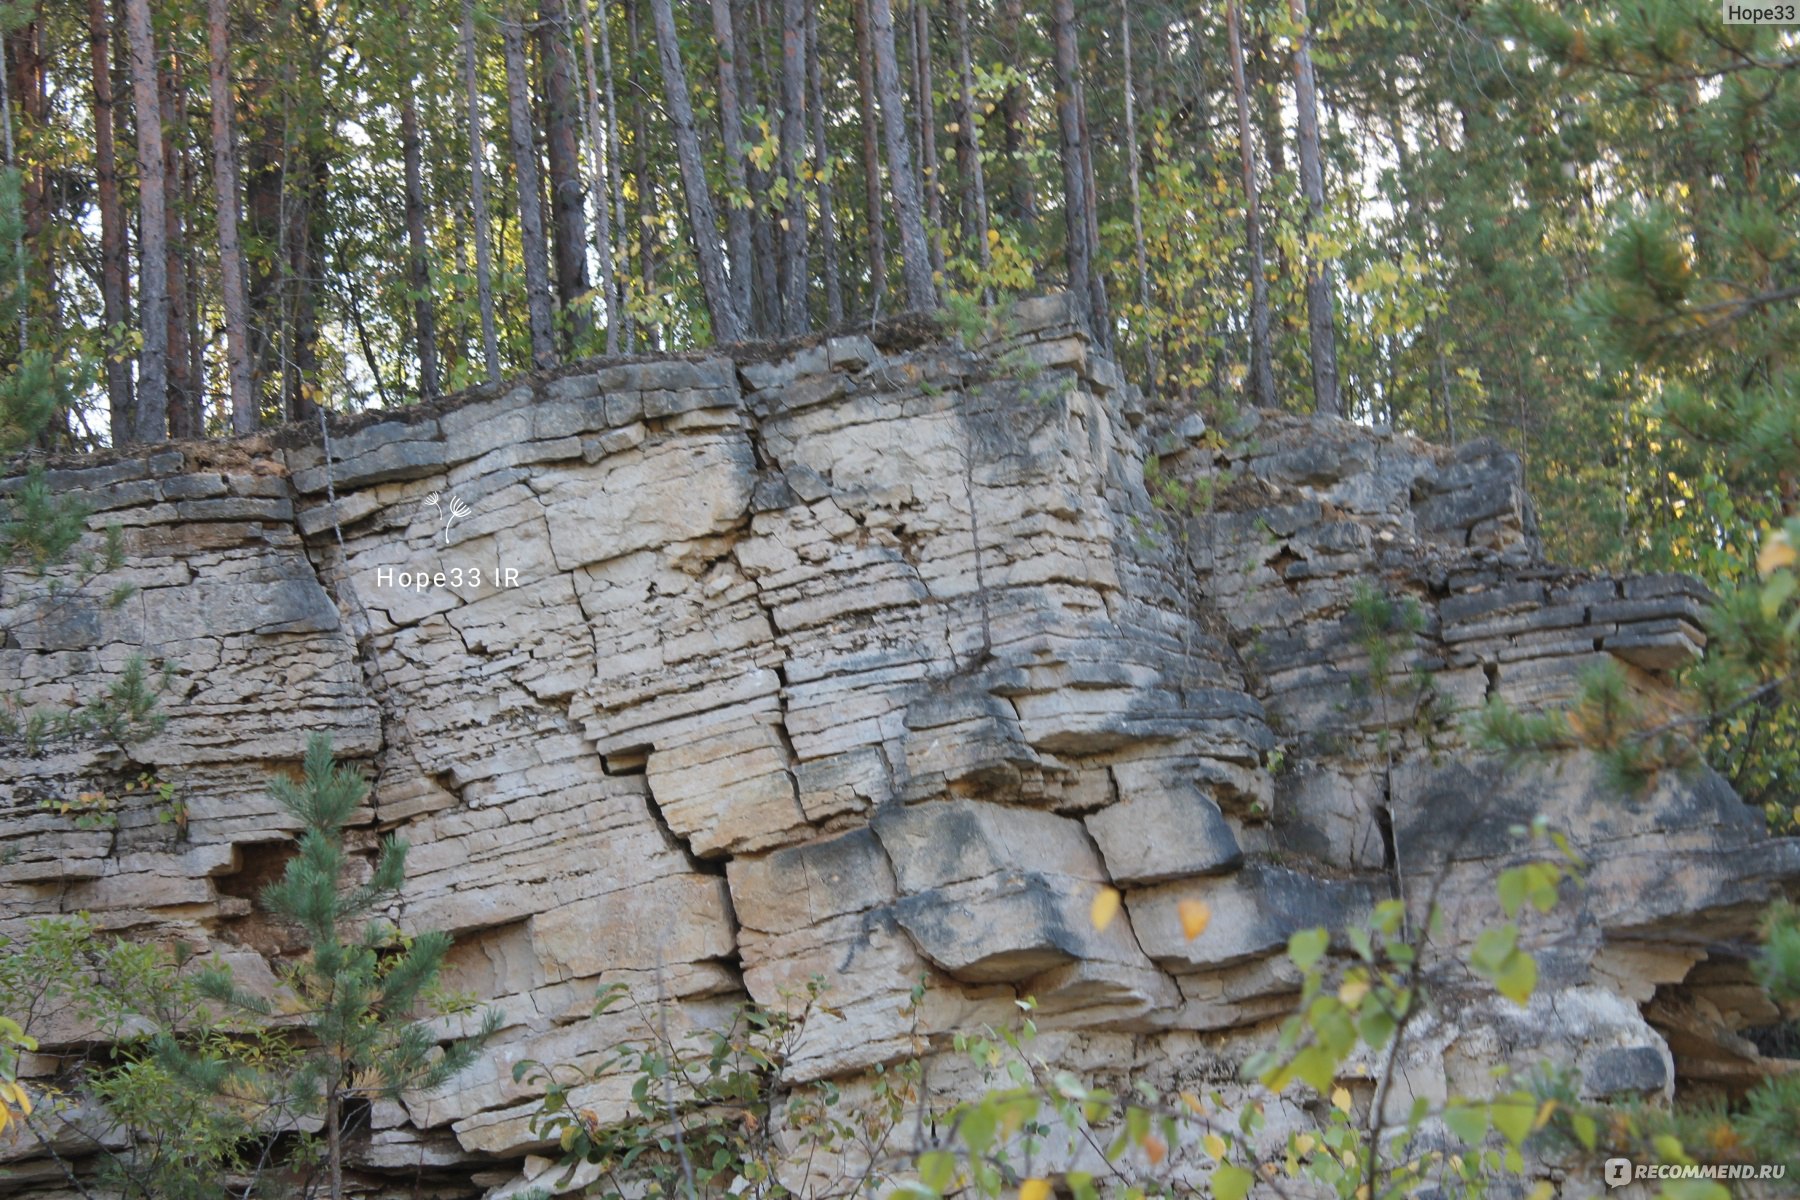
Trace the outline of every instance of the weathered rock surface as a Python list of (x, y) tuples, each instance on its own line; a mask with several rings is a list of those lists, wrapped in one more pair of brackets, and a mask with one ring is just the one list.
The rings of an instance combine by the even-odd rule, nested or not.
[[(1451, 944), (1494, 917), (1493, 873), (1524, 852), (1509, 829), (1543, 811), (1590, 862), (1587, 886), (1544, 925), (1547, 1017), (1482, 1010), (1435, 1024), (1392, 1095), (1437, 1094), (1521, 1046), (1554, 1045), (1596, 1094), (1661, 1091), (1711, 1044), (1663, 1015), (1734, 991), (1757, 908), (1800, 876), (1800, 848), (1770, 839), (1720, 779), (1664, 780), (1648, 798), (1611, 797), (1580, 758), (1521, 775), (1468, 752), (1459, 718), (1494, 694), (1529, 707), (1568, 697), (1581, 669), (1610, 655), (1649, 693), (1705, 645), (1692, 580), (1594, 578), (1543, 564), (1517, 458), (1487, 441), (1449, 450), (1338, 421), (1268, 416), (1227, 445), (1191, 420), (1165, 434), (1053, 298), (1021, 305), (1003, 342), (977, 350), (840, 337), (767, 361), (704, 357), (581, 368), (288, 442), (169, 449), (50, 473), (123, 534), (126, 564), (101, 581), (137, 589), (119, 609), (9, 572), (0, 588), (0, 674), (23, 703), (64, 707), (92, 699), (135, 653), (172, 672), (163, 733), (132, 745), (6, 746), (0, 811), (0, 937), (38, 917), (89, 910), (100, 925), (260, 960), (285, 943), (250, 901), (283, 862), (288, 834), (264, 787), (322, 729), (374, 779), (369, 830), (400, 830), (414, 846), (399, 921), (456, 935), (448, 984), (497, 1003), (507, 1018), (490, 1058), (437, 1093), (382, 1108), (359, 1152), (365, 1188), (426, 1168), (454, 1195), (521, 1169), (534, 1093), (509, 1070), (522, 1057), (590, 1066), (638, 1017), (586, 1018), (603, 979), (704, 1025), (747, 996), (770, 1005), (822, 975), (837, 1014), (809, 1025), (789, 1074), (849, 1077), (979, 1021), (1008, 1022), (1027, 994), (1071, 1069), (1233, 1062), (1265, 1040), (1298, 988), (1282, 954), (1289, 934), (1441, 886)], [(1348, 610), (1359, 584), (1420, 606), (1399, 682), (1373, 681)], [(116, 829), (85, 831), (44, 805), (122, 786), (145, 769), (174, 785), (190, 814), (185, 829), (158, 822), (149, 800), (127, 800)], [(1147, 454), (1206, 499), (1183, 514), (1160, 509), (1143, 485)], [(1211, 929), (1186, 940), (1175, 905), (1191, 896), (1212, 905)], [(1125, 911), (1102, 933), (1087, 918), (1095, 891), (1122, 890)], [(611, 1081), (578, 1098), (605, 1114), (626, 1100)]]

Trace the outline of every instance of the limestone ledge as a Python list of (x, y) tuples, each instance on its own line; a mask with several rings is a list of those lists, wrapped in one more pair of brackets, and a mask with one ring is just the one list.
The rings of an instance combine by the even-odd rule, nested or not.
[[(1221, 440), (1192, 417), (1166, 428), (1053, 297), (1020, 304), (982, 346), (854, 333), (776, 352), (585, 365), (407, 411), (215, 447), (176, 447), (48, 472), (123, 537), (126, 564), (85, 589), (50, 590), (17, 570), (0, 579), (0, 671), (23, 703), (65, 707), (94, 697), (134, 653), (172, 670), (165, 731), (142, 743), (0, 747), (0, 936), (42, 916), (88, 910), (102, 927), (194, 944), (272, 986), (263, 962), (293, 945), (252, 903), (285, 858), (288, 832), (263, 789), (319, 728), (369, 770), (374, 793), (359, 836), (397, 829), (413, 846), (399, 922), (456, 935), (448, 983), (501, 1006), (506, 1024), (485, 1061), (435, 1094), (377, 1107), (358, 1153), (364, 1192), (423, 1168), (450, 1194), (511, 1194), (534, 1099), (509, 1070), (521, 1058), (591, 1065), (641, 1017), (586, 1018), (597, 984), (616, 979), (681, 1025), (714, 1024), (746, 996), (768, 1005), (823, 975), (837, 1013), (811, 1025), (787, 1073), (846, 1080), (978, 1021), (1007, 1023), (1026, 994), (1071, 1068), (1234, 1061), (1265, 1041), (1297, 991), (1281, 952), (1294, 929), (1343, 922), (1393, 894), (1418, 907), (1434, 880), (1455, 917), (1443, 951), (1493, 917), (1492, 874), (1521, 853), (1508, 828), (1542, 810), (1590, 859), (1589, 885), (1543, 927), (1548, 1016), (1496, 1050), (1500, 1016), (1447, 1006), (1393, 1095), (1434, 1092), (1525, 1046), (1551, 1045), (1599, 1091), (1666, 1091), (1676, 1060), (1645, 1016), (1738, 987), (1730, 944), (1800, 868), (1794, 843), (1773, 841), (1721, 780), (1668, 781), (1628, 805), (1607, 795), (1586, 761), (1511, 773), (1466, 751), (1459, 718), (1492, 694), (1530, 706), (1567, 697), (1581, 668), (1610, 655), (1650, 694), (1702, 648), (1702, 591), (1687, 578), (1611, 579), (1547, 567), (1517, 459), (1489, 442), (1447, 450), (1346, 423), (1269, 415)], [(1377, 696), (1347, 613), (1358, 584), (1414, 599), (1426, 619), (1401, 657), (1431, 688)], [(41, 803), (121, 788), (144, 769), (175, 784), (191, 815), (181, 830), (127, 798), (115, 829), (85, 831)], [(1142, 481), (1148, 455), (1205, 499), (1184, 512), (1158, 507)], [(1094, 891), (1122, 889), (1125, 911), (1103, 932), (1086, 919)], [(1183, 938), (1175, 905), (1192, 896), (1213, 907), (1207, 934)], [(623, 1089), (606, 1081), (579, 1101), (619, 1113)], [(0, 1161), (30, 1159), (31, 1147), (0, 1143)]]

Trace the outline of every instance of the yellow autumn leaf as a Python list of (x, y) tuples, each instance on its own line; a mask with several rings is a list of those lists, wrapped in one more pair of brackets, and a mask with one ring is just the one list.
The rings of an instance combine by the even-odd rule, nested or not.
[(1330, 1097), (1332, 1105), (1341, 1111), (1348, 1112), (1351, 1107), (1352, 1100), (1350, 1094), (1346, 1088), (1340, 1086), (1333, 1090)]
[(1781, 568), (1795, 566), (1799, 556), (1786, 530), (1777, 530), (1765, 540), (1758, 554), (1757, 567), (1760, 576), (1767, 578)]
[(1049, 1200), (1051, 1193), (1051, 1185), (1046, 1179), (1034, 1177), (1023, 1180), (1019, 1192), (1019, 1200)]
[(1223, 1160), (1226, 1153), (1226, 1145), (1220, 1134), (1208, 1132), (1203, 1139), (1203, 1147), (1209, 1156), (1217, 1160)]
[(1370, 985), (1365, 978), (1353, 976), (1344, 980), (1338, 990), (1338, 998), (1345, 1007), (1353, 1009), (1357, 1008), (1370, 990)]
[(1204, 1111), (1204, 1104), (1196, 1093), (1189, 1091), (1179, 1092), (1179, 1097), (1183, 1104), (1195, 1115), (1202, 1115)]
[(1121, 907), (1121, 897), (1119, 891), (1109, 886), (1101, 888), (1094, 897), (1090, 910), (1090, 919), (1094, 928), (1099, 931), (1104, 931), (1116, 917)]
[(1296, 1137), (1294, 1147), (1296, 1154), (1304, 1156), (1311, 1153), (1318, 1143), (1313, 1135), (1305, 1132)]
[(1184, 899), (1178, 903), (1178, 911), (1185, 939), (1189, 941), (1194, 940), (1204, 932), (1210, 923), (1211, 915), (1210, 907), (1206, 903), (1190, 899)]

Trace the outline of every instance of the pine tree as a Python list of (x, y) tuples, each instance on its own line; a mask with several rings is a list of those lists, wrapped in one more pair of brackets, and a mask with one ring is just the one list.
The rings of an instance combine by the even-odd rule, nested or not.
[[(436, 930), (407, 937), (376, 914), (397, 899), (404, 877), (407, 843), (391, 835), (384, 840), (367, 880), (351, 885), (356, 865), (345, 843), (345, 829), (368, 795), (367, 785), (352, 767), (335, 764), (329, 737), (316, 733), (309, 741), (301, 781), (277, 776), (269, 794), (301, 827), (298, 850), (281, 879), (264, 890), (259, 900), (270, 913), (299, 927), (307, 953), (284, 973), (311, 1045), (286, 1076), (301, 1110), (323, 1113), (329, 1196), (342, 1200), (346, 1103), (438, 1087), (471, 1064), (481, 1043), (499, 1026), (499, 1012), (488, 1010), (476, 1035), (440, 1048), (430, 1026), (413, 1016), (436, 983), (452, 939)], [(213, 998), (256, 1012), (269, 1012), (267, 1003), (236, 990), (225, 973), (214, 971), (203, 982)]]

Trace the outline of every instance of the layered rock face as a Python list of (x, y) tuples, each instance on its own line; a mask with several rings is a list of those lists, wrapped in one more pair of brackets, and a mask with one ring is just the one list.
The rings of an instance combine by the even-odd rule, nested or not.
[[(1587, 577), (1543, 565), (1517, 458), (1485, 442), (1452, 451), (1338, 421), (1269, 416), (1219, 437), (1192, 419), (1165, 429), (1053, 298), (1020, 305), (987, 346), (849, 335), (771, 356), (671, 359), (583, 368), (274, 443), (187, 447), (51, 471), (51, 481), (121, 528), (127, 561), (97, 586), (135, 585), (120, 608), (10, 572), (0, 593), (0, 670), (29, 705), (90, 700), (138, 653), (172, 670), (165, 731), (129, 745), (8, 746), (0, 803), (0, 936), (40, 917), (87, 910), (101, 927), (219, 952), (255, 987), (293, 940), (251, 903), (291, 852), (290, 832), (264, 791), (318, 729), (373, 779), (366, 832), (397, 830), (414, 846), (398, 922), (456, 936), (448, 983), (502, 1008), (506, 1024), (480, 1064), (438, 1092), (376, 1107), (354, 1153), (366, 1191), (427, 1172), (445, 1195), (513, 1191), (537, 1093), (511, 1078), (521, 1058), (591, 1067), (642, 1015), (587, 1015), (603, 980), (681, 1022), (714, 1023), (747, 997), (769, 1006), (821, 975), (835, 1013), (813, 1019), (787, 1068), (793, 1081), (853, 1076), (918, 1051), (945, 1055), (950, 1031), (1013, 1021), (1019, 997), (1036, 997), (1043, 1050), (1074, 1069), (1222, 1079), (1292, 1006), (1298, 985), (1282, 954), (1293, 930), (1347, 924), (1388, 896), (1448, 907), (1442, 954), (1495, 919), (1494, 874), (1532, 852), (1511, 831), (1541, 811), (1590, 861), (1584, 885), (1533, 931), (1546, 983), (1527, 1011), (1447, 983), (1401, 1066), (1396, 1098), (1482, 1086), (1494, 1061), (1549, 1056), (1580, 1069), (1590, 1093), (1666, 1092), (1678, 1072), (1724, 1079), (1755, 1052), (1735, 1031), (1768, 1020), (1742, 967), (1757, 910), (1800, 874), (1800, 855), (1709, 774), (1620, 799), (1583, 759), (1515, 769), (1471, 754), (1460, 721), (1492, 695), (1533, 707), (1568, 697), (1582, 668), (1610, 656), (1650, 695), (1702, 648), (1700, 591), (1689, 579)], [(149, 772), (176, 788), (186, 827), (157, 822), (150, 800), (126, 800), (115, 829), (84, 830), (54, 806)], [(1386, 677), (1372, 678), (1357, 589), (1418, 610)], [(58, 1173), (21, 1142), (0, 1147), (16, 1178), (56, 1191)], [(1101, 932), (1087, 916), (1095, 891), (1120, 888), (1125, 911)], [(602, 1114), (621, 1112), (625, 1083), (604, 1080), (579, 1097)], [(1212, 906), (1210, 929), (1184, 938), (1176, 905), (1192, 897)], [(54, 1031), (33, 1069), (56, 1070)]]

